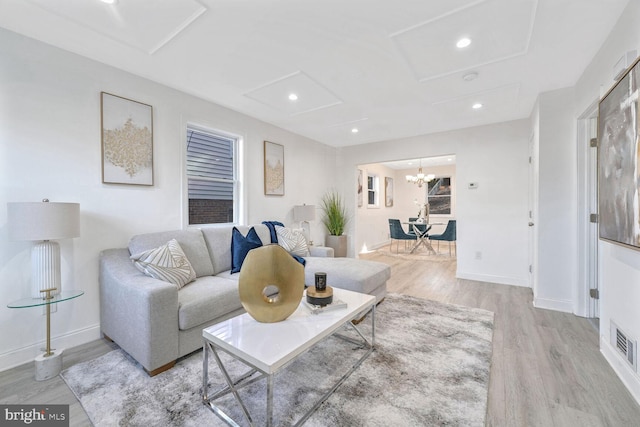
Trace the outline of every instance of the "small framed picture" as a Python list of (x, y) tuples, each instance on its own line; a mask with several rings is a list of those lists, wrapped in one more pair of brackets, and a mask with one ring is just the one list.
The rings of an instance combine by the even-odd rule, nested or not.
[(284, 146), (279, 144), (267, 141), (264, 141), (264, 194), (280, 196), (284, 195)]
[(152, 106), (101, 91), (102, 176), (102, 182), (110, 184), (153, 185), (153, 121)]
[(389, 177), (385, 177), (385, 207), (393, 207), (393, 178)]

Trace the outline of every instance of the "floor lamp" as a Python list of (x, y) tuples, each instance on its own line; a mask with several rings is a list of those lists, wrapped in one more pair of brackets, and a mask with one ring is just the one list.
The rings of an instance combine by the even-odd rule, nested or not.
[(311, 233), (309, 221), (315, 220), (315, 212), (316, 210), (314, 205), (305, 205), (300, 205), (294, 206), (294, 221), (301, 223), (301, 227), (304, 230), (303, 224), (306, 223), (309, 229), (308, 233), (309, 237), (309, 245), (313, 245), (313, 242), (311, 238)]

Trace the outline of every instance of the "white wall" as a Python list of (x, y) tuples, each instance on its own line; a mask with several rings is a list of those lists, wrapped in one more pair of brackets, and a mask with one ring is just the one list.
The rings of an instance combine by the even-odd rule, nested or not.
[[(353, 212), (355, 213), (352, 217), (356, 220), (351, 223), (356, 223), (360, 232), (356, 240), (358, 242), (355, 250), (357, 253), (374, 249), (381, 247), (389, 242), (389, 235), (388, 218), (397, 218), (398, 212), (402, 204), (402, 195), (398, 193), (399, 182), (395, 170), (379, 164), (358, 165), (358, 169), (362, 171), (363, 177), (363, 202), (360, 208), (355, 203)], [(377, 175), (379, 180), (379, 203), (377, 207), (369, 207), (367, 201), (367, 180), (368, 174)], [(394, 182), (394, 201), (393, 206), (389, 207), (385, 206), (385, 177), (393, 178)]]
[[(99, 338), (98, 255), (102, 249), (125, 246), (133, 234), (183, 228), (183, 157), (186, 123), (190, 122), (240, 135), (243, 140), (244, 199), (247, 209), (243, 214), (246, 224), (272, 219), (292, 223), (292, 207), (297, 204), (318, 204), (323, 193), (335, 184), (336, 149), (313, 141), (189, 95), (4, 30), (0, 30), (0, 50), (2, 58), (0, 71), (0, 262), (0, 370), (32, 360), (40, 351), (45, 335), (45, 319), (40, 308), (6, 309), (9, 302), (29, 295), (30, 243), (7, 241), (6, 202), (38, 201), (45, 197), (53, 201), (79, 202), (81, 210), (81, 238), (61, 241), (63, 289), (84, 289), (85, 295), (75, 300), (58, 304), (57, 312), (52, 315), (53, 347), (64, 348)], [(100, 97), (101, 90), (153, 105), (155, 185), (151, 187), (101, 184)], [(263, 195), (263, 139), (285, 145), (285, 197), (267, 197)], [(319, 220), (312, 224), (312, 234), (317, 240), (324, 234)]]
[[(610, 343), (610, 321), (613, 320), (625, 333), (636, 339), (640, 339), (640, 269), (640, 252), (601, 241), (600, 246), (600, 286), (601, 290), (600, 309), (600, 345), (601, 351), (637, 400), (640, 402), (640, 376), (631, 370), (623, 359)], [(613, 66), (623, 54), (634, 49), (640, 53), (640, 3), (631, 1), (627, 7), (614, 29), (575, 86), (576, 100), (576, 115), (581, 114), (597, 99), (608, 91), (613, 84)]]
[[(524, 286), (528, 286), (527, 187), (528, 144), (531, 125), (527, 119), (511, 122), (370, 144), (364, 149), (360, 146), (342, 148), (338, 158), (341, 187), (351, 213), (356, 209), (356, 170), (358, 165), (420, 157), (442, 156), (456, 154), (456, 214), (458, 230), (458, 267), (457, 276), (461, 278)], [(388, 233), (388, 224), (385, 219), (374, 224), (380, 229), (372, 230), (370, 223), (365, 227), (357, 223), (349, 225), (350, 256), (361, 250), (369, 233)], [(480, 186), (473, 191), (467, 188), (469, 182), (476, 182)], [(481, 259), (476, 259), (476, 252), (480, 252)]]
[(538, 248), (536, 268), (536, 280), (534, 284), (534, 306), (568, 312), (573, 312), (573, 292), (577, 275), (577, 182), (576, 119), (572, 87), (541, 94), (538, 100), (538, 111), (536, 115), (537, 129), (533, 129), (537, 136), (537, 150), (536, 163), (538, 175), (537, 185), (538, 203), (537, 217), (535, 228), (538, 238)]

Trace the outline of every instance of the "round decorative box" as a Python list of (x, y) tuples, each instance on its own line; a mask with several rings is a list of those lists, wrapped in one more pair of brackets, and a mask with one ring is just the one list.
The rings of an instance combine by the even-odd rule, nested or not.
[(309, 304), (321, 306), (325, 306), (332, 303), (333, 299), (333, 290), (331, 286), (327, 286), (323, 291), (319, 291), (314, 287), (308, 287), (306, 292), (308, 293), (306, 297)]

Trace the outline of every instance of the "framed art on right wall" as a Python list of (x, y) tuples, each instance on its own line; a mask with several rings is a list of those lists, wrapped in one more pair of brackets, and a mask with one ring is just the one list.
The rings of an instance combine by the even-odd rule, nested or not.
[(639, 174), (638, 169), (640, 116), (638, 109), (638, 83), (640, 76), (640, 66), (637, 60), (599, 103), (598, 128), (598, 196), (599, 218), (599, 235), (601, 239), (636, 249), (640, 249), (640, 213)]

